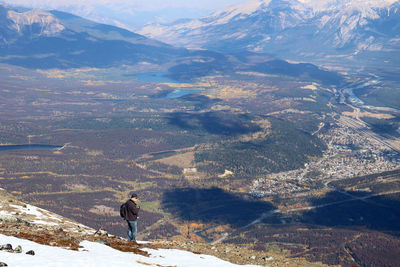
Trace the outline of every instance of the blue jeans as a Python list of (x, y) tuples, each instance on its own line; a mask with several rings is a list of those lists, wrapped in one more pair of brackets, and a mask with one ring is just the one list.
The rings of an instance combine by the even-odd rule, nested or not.
[(137, 221), (127, 221), (128, 225), (128, 230), (127, 234), (129, 242), (130, 241), (135, 241), (136, 243), (137, 227)]

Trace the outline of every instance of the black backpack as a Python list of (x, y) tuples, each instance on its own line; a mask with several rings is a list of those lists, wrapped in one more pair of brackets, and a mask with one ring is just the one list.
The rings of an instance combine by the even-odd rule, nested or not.
[(120, 216), (125, 219), (126, 218), (127, 208), (127, 207), (126, 203), (123, 203), (120, 207)]

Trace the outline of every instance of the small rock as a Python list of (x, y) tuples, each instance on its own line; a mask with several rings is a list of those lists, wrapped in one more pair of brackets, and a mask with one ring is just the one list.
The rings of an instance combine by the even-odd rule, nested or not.
[(1, 248), (1, 250), (12, 250), (12, 245), (10, 244), (5, 244), (7, 245), (2, 245)]
[(0, 262), (0, 267), (7, 266), (8, 266), (6, 263), (2, 262)]
[(30, 251), (26, 252), (26, 254), (31, 255), (35, 255), (35, 252), (32, 250), (28, 250)]
[(250, 258), (250, 259), (255, 260), (256, 258), (255, 254), (254, 256), (253, 254)]
[(97, 230), (94, 234), (95, 235), (104, 236), (108, 236), (108, 232), (101, 228)]
[(225, 252), (228, 253), (232, 250), (230, 248), (226, 248)]
[(264, 261), (270, 261), (274, 259), (272, 256), (268, 256), (270, 257), (266, 256), (262, 258)]
[(213, 250), (215, 250), (217, 248), (214, 246), (210, 248)]
[(22, 248), (19, 244), (14, 250), (15, 253), (22, 253)]

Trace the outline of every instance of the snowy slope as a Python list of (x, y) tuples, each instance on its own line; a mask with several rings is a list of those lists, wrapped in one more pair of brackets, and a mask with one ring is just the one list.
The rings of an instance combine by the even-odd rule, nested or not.
[[(74, 251), (56, 247), (40, 245), (31, 241), (21, 239), (0, 234), (0, 245), (10, 244), (14, 247), (21, 246), (24, 252), (20, 253), (11, 253), (4, 250), (0, 251), (0, 262), (4, 262), (9, 266), (31, 266), (44, 267), (42, 266), (67, 267), (79, 267), (124, 266), (166, 266), (189, 267), (203, 267), (207, 266), (220, 267), (229, 267), (240, 266), (219, 259), (213, 256), (195, 254), (184, 251), (172, 249), (161, 249), (157, 250), (149, 249), (144, 249), (151, 254), (147, 257), (136, 254), (119, 251), (99, 243), (84, 241), (79, 244), (83, 247), (78, 251)], [(26, 255), (25, 253), (30, 250), (34, 250), (35, 255)], [(255, 265), (244, 265), (250, 267)]]
[(30, 224), (34, 226), (53, 226), (62, 227), (65, 231), (70, 232), (79, 232), (88, 234), (92, 234), (96, 231), (91, 228), (68, 219), (51, 212), (22, 202), (12, 198), (5, 190), (0, 188), (0, 221), (13, 221), (20, 220)]

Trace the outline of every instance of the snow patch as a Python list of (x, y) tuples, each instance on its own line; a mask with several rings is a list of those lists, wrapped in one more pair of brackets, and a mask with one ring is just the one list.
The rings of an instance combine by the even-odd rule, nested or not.
[(223, 174), (217, 176), (220, 178), (225, 178), (230, 176), (234, 174), (232, 171), (226, 170), (225, 171)]
[(246, 37), (247, 35), (247, 33), (242, 33), (238, 32), (236, 33), (230, 34), (222, 36), (221, 38), (222, 40), (227, 39), (242, 39)]
[(307, 85), (300, 88), (305, 89), (313, 90), (313, 91), (318, 89), (317, 85), (319, 84), (314, 83), (309, 85)]
[(72, 221), (64, 218), (63, 217), (48, 211), (28, 204), (20, 203), (15, 204), (4, 202), (0, 202), (0, 219), (12, 221), (16, 220), (19, 218), (32, 224), (37, 225), (42, 225), (62, 227), (65, 231), (74, 232), (81, 232), (91, 234), (95, 233), (95, 230), (86, 226)]
[(374, 51), (381, 51), (383, 50), (383, 46), (380, 44), (374, 42), (375, 40), (376, 39), (372, 36), (370, 36), (364, 43), (360, 43), (357, 48), (357, 51), (365, 50)]
[[(29, 266), (33, 267), (52, 266), (62, 267), (81, 266), (91, 267), (128, 266), (164, 266), (197, 267), (209, 266), (218, 267), (236, 267), (240, 266), (253, 267), (257, 267), (254, 265), (236, 265), (212, 256), (207, 255), (195, 254), (190, 252), (173, 249), (161, 249), (157, 250), (151, 249), (144, 249), (151, 254), (147, 257), (127, 252), (122, 252), (102, 244), (88, 241), (84, 241), (80, 243), (81, 248), (80, 251), (74, 251), (61, 248), (38, 244), (34, 242), (0, 234), (0, 245), (8, 243), (15, 247), (20, 244), (24, 253), (11, 253), (4, 251), (0, 251), (0, 255), (1, 261), (11, 266)], [(35, 256), (25, 254), (28, 250), (34, 250)]]

